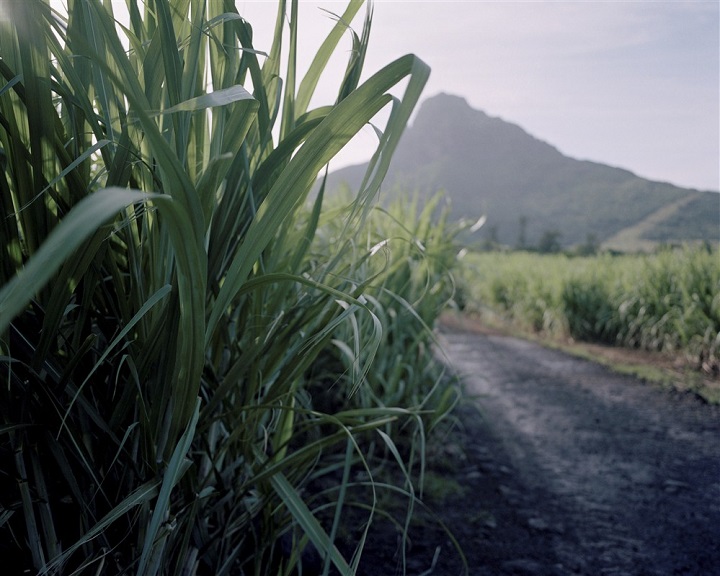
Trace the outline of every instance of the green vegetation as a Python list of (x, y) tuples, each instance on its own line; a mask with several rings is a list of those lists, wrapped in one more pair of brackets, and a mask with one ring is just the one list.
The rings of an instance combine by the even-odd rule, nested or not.
[[(458, 398), (430, 358), (432, 322), (453, 290), (446, 264), (453, 262), (452, 237), (458, 230), (431, 228), (427, 211), (412, 220), (404, 213), (374, 209), (372, 203), (398, 141), (428, 76), (428, 68), (414, 56), (402, 57), (359, 85), (371, 21), (369, 10), (361, 35), (346, 28), (364, 2), (351, 0), (299, 84), (294, 55), (301, 37), (297, 3), (280, 1), (273, 44), (266, 55), (252, 42), (252, 29), (228, 0), (179, 0), (129, 1), (129, 27), (117, 26), (110, 2), (69, 0), (69, 15), (54, 13), (43, 0), (7, 3), (11, 21), (0, 22), (0, 147), (1, 173), (0, 276), (0, 549), (4, 561), (41, 574), (289, 574), (301, 571), (316, 548), (320, 572), (354, 573), (382, 491), (406, 497), (408, 518), (422, 489), (426, 435), (441, 422)], [(353, 135), (390, 103), (392, 110), (357, 197), (326, 209), (323, 192), (306, 205), (308, 193), (318, 174)], [(336, 104), (309, 110), (310, 99), (328, 58), (347, 32), (353, 45)], [(393, 487), (376, 481), (381, 470), (395, 467), (402, 484)], [(351, 533), (349, 555), (335, 546), (341, 527)], [(401, 81), (406, 88), (400, 100), (389, 93)], [(355, 526), (345, 520), (351, 507)]]
[(717, 250), (687, 247), (673, 250), (667, 249), (653, 255), (602, 255), (591, 257), (534, 254), (525, 252), (504, 253), (500, 252), (473, 253), (466, 255), (462, 285), (462, 294), (468, 308), (477, 311), (488, 308), (533, 331), (622, 346), (684, 354), (700, 365), (717, 363), (720, 358), (720, 261)]
[(681, 238), (700, 241), (714, 238), (718, 238), (718, 218), (720, 214), (720, 194), (698, 194), (695, 198), (650, 230), (646, 235), (648, 239), (666, 242)]

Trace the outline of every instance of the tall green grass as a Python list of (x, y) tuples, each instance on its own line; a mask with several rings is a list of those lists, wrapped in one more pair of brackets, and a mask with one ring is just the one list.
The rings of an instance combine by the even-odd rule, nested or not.
[[(404, 127), (426, 81), (429, 69), (414, 56), (403, 57), (359, 83), (372, 20), (369, 6), (360, 35), (347, 28), (364, 3), (351, 0), (301, 80), (294, 58), (302, 35), (298, 2), (279, 2), (273, 45), (254, 46), (252, 29), (229, 0), (128, 0), (129, 27), (118, 26), (109, 1), (69, 0), (67, 14), (56, 13), (42, 0), (6, 4), (11, 19), (0, 23), (0, 197), (3, 204), (0, 231), (0, 396), (0, 546), (4, 560), (39, 574), (290, 574), (315, 561), (322, 573), (352, 574), (359, 564), (380, 487), (372, 483), (374, 462), (395, 462), (408, 480), (399, 488), (413, 505), (424, 436), (455, 401), (429, 363), (427, 328), (447, 290), (429, 254), (435, 249), (428, 226), (391, 240), (370, 226), (373, 200)], [(358, 196), (328, 224), (323, 191), (308, 205), (308, 193), (321, 170), (353, 136), (386, 106), (391, 110)], [(328, 60), (346, 33), (353, 43), (335, 104), (309, 109), (311, 97)], [(366, 512), (355, 533), (354, 553), (342, 555), (336, 545), (350, 497), (347, 486), (360, 467), (371, 498), (357, 505)], [(403, 247), (398, 253), (372, 249), (385, 239)], [(399, 83), (405, 87), (402, 99), (389, 94)]]
[[(438, 385), (443, 381), (441, 365), (432, 356), (434, 342), (432, 327), (440, 312), (452, 301), (456, 290), (453, 272), (458, 248), (454, 241), (464, 225), (448, 222), (449, 210), (438, 208), (443, 198), (438, 195), (420, 209), (417, 199), (402, 198), (386, 209), (377, 206), (369, 213), (357, 236), (339, 245), (337, 241), (343, 234), (337, 210), (329, 210), (322, 218), (314, 246), (318, 253), (335, 255), (340, 260), (353, 265), (352, 273), (370, 279), (363, 295), (383, 326), (379, 349), (372, 367), (366, 377), (367, 386), (357, 389), (357, 401), (368, 406), (376, 404), (424, 407), (427, 418), (422, 430), (431, 430), (457, 400), (454, 389)], [(345, 368), (345, 374), (351, 375), (363, 355), (361, 350), (348, 348), (341, 344), (330, 349)], [(338, 342), (356, 341), (353, 335), (355, 327), (348, 323), (343, 328), (347, 334)], [(352, 386), (352, 380), (346, 378), (348, 385)], [(366, 315), (364, 322), (371, 322)]]
[(720, 357), (720, 261), (716, 250), (697, 247), (686, 247), (681, 249), (664, 250), (652, 255), (635, 255), (584, 257), (520, 253), (480, 253), (468, 255), (463, 275), (463, 290), (470, 308), (488, 307), (525, 327), (558, 335), (568, 335), (578, 339), (604, 342), (610, 344), (682, 354), (699, 363), (716, 363)]
[[(342, 263), (331, 274), (339, 274), (353, 286), (366, 278), (363, 300), (377, 317), (363, 316), (339, 326), (329, 346), (321, 352), (307, 390), (320, 410), (329, 411), (329, 405), (339, 405), (350, 414), (377, 411), (403, 417), (388, 419), (379, 431), (356, 440), (364, 449), (366, 467), (353, 469), (354, 480), (346, 485), (345, 497), (349, 507), (356, 512), (366, 510), (369, 496), (389, 503), (389, 510), (380, 510), (383, 516), (404, 507), (405, 513), (393, 519), (401, 541), (400, 556), (404, 560), (406, 529), (424, 492), (427, 447), (432, 434), (439, 428), (442, 436), (453, 424), (452, 410), (461, 399), (457, 381), (445, 372), (445, 364), (440, 361), (432, 328), (438, 316), (455, 296), (454, 268), (458, 246), (454, 240), (464, 226), (448, 222), (449, 210), (439, 207), (442, 198), (437, 196), (420, 210), (417, 201), (404, 198), (385, 209), (375, 205), (354, 236), (346, 236), (342, 215), (345, 211), (342, 200), (334, 199), (321, 217), (311, 251)], [(364, 350), (356, 345), (359, 333), (367, 332), (377, 320), (383, 327), (377, 351)], [(372, 366), (364, 375), (363, 385), (358, 386), (356, 374), (367, 362), (370, 352), (373, 356)]]

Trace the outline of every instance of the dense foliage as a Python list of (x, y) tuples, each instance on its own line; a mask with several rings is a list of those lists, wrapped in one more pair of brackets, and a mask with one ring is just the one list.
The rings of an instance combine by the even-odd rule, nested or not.
[[(351, 0), (300, 82), (294, 59), (301, 37), (298, 2), (279, 2), (274, 40), (266, 54), (253, 44), (252, 29), (229, 0), (178, 0), (128, 1), (129, 25), (117, 25), (110, 1), (69, 0), (67, 14), (54, 12), (44, 0), (9, 3), (10, 21), (0, 22), (0, 137), (2, 217), (0, 227), (0, 552), (4, 561), (42, 574), (288, 574), (312, 561), (324, 572), (354, 573), (376, 508), (377, 492), (387, 487), (408, 498), (408, 514), (421, 487), (425, 433), (440, 421), (457, 398), (430, 360), (431, 324), (452, 288), (447, 275), (452, 234), (372, 210), (373, 200), (404, 127), (428, 76), (428, 68), (414, 56), (402, 57), (360, 84), (371, 21), (370, 8), (359, 36), (347, 28), (364, 2)], [(350, 138), (387, 105), (391, 110), (363, 184), (349, 204), (326, 210), (322, 191), (308, 203), (308, 194), (319, 173)], [(352, 41), (348, 65), (334, 105), (310, 109), (311, 98), (330, 55), (346, 33)], [(363, 512), (351, 535), (355, 553), (343, 556), (334, 544), (349, 505)], [(401, 486), (389, 487), (374, 482), (377, 466), (392, 464), (404, 473)], [(402, 99), (389, 93), (399, 82), (405, 87)]]
[(714, 364), (720, 357), (720, 259), (717, 251), (707, 247), (668, 249), (652, 255), (602, 255), (595, 257), (572, 257), (565, 255), (543, 255), (524, 252), (507, 253), (495, 252), (469, 254), (464, 262), (463, 293), (469, 307), (478, 310), (485, 306), (533, 330), (568, 335), (580, 339), (651, 350), (668, 351), (688, 355), (701, 364)]

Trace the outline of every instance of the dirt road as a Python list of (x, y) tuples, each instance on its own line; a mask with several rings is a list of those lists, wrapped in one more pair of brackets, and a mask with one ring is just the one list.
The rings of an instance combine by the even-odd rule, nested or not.
[[(615, 374), (600, 366), (512, 337), (445, 329), (442, 334), (449, 360), (462, 375), (469, 394), (476, 396), (484, 417), (481, 424), (466, 422), (466, 457), (459, 480), (471, 493), (442, 504), (444, 517), (466, 550), (471, 574), (720, 575), (720, 410), (691, 396), (668, 392), (630, 377)], [(440, 561), (432, 574), (459, 573), (453, 568), (443, 568)]]

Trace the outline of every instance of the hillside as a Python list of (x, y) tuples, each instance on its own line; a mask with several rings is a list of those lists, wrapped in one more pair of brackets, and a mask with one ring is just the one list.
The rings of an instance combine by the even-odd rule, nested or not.
[[(413, 126), (408, 127), (398, 147), (384, 186), (384, 198), (389, 199), (401, 192), (419, 193), (422, 197), (444, 189), (451, 200), (453, 216), (475, 218), (486, 215), (487, 223), (473, 238), (479, 240), (491, 238), (503, 244), (534, 246), (547, 232), (559, 232), (561, 245), (568, 246), (583, 243), (591, 236), (601, 242), (616, 236), (628, 228), (639, 230), (644, 244), (690, 240), (720, 241), (720, 194), (686, 189), (669, 184), (644, 179), (627, 170), (565, 156), (554, 147), (534, 137), (516, 125), (471, 108), (463, 98), (441, 94), (423, 102)], [(356, 189), (364, 172), (364, 166), (352, 166), (330, 174), (330, 190), (345, 182)], [(666, 208), (679, 202), (685, 206), (678, 210)]]

